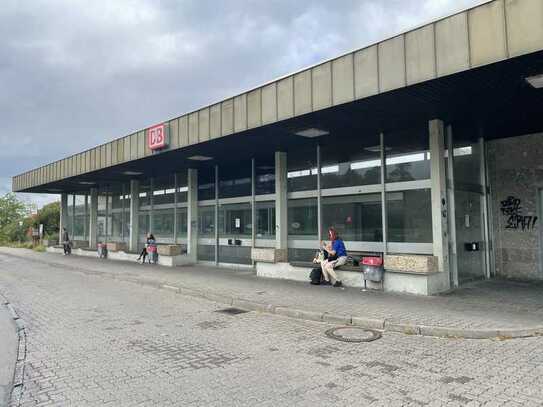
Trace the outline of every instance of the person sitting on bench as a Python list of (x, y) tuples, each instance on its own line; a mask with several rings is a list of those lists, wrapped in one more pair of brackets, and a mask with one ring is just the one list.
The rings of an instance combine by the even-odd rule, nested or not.
[(322, 272), (325, 280), (324, 284), (330, 284), (333, 282), (333, 287), (342, 287), (342, 282), (338, 279), (334, 268), (340, 267), (342, 265), (346, 264), (348, 257), (344, 243), (338, 235), (334, 228), (330, 228), (328, 231), (328, 235), (330, 242), (327, 244), (321, 242), (323, 250), (325, 250), (328, 254), (328, 258), (321, 263)]

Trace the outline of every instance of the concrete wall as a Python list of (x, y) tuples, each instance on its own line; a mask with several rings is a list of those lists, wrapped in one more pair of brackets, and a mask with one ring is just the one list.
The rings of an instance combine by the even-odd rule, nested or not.
[(489, 175), (491, 190), (491, 206), (493, 217), (492, 222), (496, 262), (496, 275), (509, 278), (525, 280), (537, 279), (543, 281), (543, 273), (541, 269), (541, 219), (539, 191), (543, 186), (543, 133), (533, 135), (497, 140), (488, 143), (487, 148)]

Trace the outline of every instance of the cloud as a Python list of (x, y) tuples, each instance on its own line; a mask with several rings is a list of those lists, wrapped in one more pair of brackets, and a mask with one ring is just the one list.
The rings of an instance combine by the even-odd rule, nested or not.
[[(369, 44), (418, 24), (478, 3), (480, 0), (323, 0), (296, 2), (289, 0), (190, 0), (115, 0), (36, 0), (31, 2), (3, 0), (0, 15), (0, 141), (0, 175), (3, 179), (161, 121), (213, 102), (322, 60)], [(3, 181), (4, 189), (11, 183)]]

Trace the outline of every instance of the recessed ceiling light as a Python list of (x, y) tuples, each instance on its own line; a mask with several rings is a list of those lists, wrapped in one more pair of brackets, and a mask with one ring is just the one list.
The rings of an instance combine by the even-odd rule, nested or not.
[(206, 161), (214, 159), (211, 157), (199, 155), (195, 155), (195, 156), (188, 157), (189, 160), (200, 161)]
[(79, 184), (84, 185), (95, 185), (95, 182), (87, 181), (80, 181)]
[(308, 128), (310, 129), (303, 130), (295, 133), (296, 135), (308, 138), (314, 138), (326, 135), (330, 133), (327, 131), (315, 128)]
[(121, 174), (132, 176), (142, 175), (143, 174), (142, 172), (132, 171), (125, 171)]
[(543, 88), (543, 74), (539, 74), (541, 75), (531, 76), (533, 77), (527, 77), (526, 80), (530, 85), (537, 89), (539, 89)]

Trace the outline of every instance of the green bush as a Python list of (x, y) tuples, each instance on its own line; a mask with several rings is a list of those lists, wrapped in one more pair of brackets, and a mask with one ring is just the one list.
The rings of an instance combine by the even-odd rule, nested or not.
[(31, 249), (37, 252), (45, 252), (46, 250), (45, 246), (44, 246), (40, 244), (39, 244), (35, 246)]

